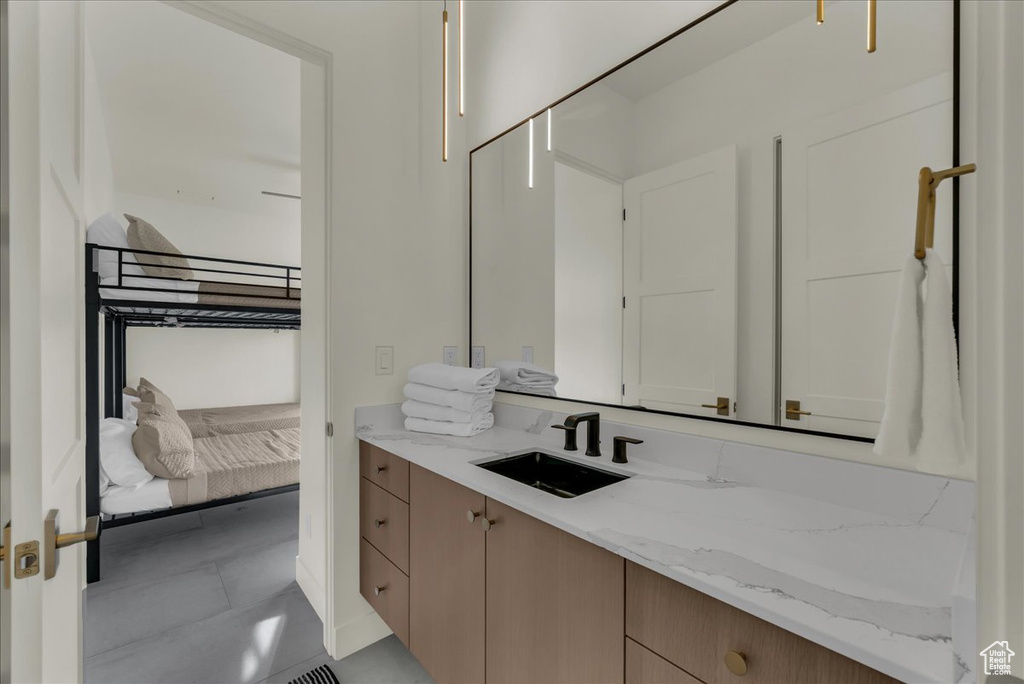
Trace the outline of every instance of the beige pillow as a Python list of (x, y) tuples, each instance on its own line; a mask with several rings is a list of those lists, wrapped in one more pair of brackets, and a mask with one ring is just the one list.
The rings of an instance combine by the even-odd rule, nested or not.
[(173, 411), (177, 410), (170, 398), (158, 388), (143, 377), (140, 381), (137, 392), (137, 396), (143, 402), (157, 405), (168, 408)]
[(141, 402), (137, 405), (138, 411), (138, 426), (132, 437), (132, 443), (137, 456), (147, 470), (155, 476), (170, 479), (189, 478), (195, 473), (196, 459), (191, 431), (174, 409), (146, 402)]
[[(149, 223), (137, 217), (127, 214), (123, 214), (129, 222), (127, 237), (129, 245), (132, 249), (153, 251), (180, 255), (181, 253), (171, 242)], [(147, 275), (169, 278), (192, 279), (194, 275), (186, 258), (180, 257), (138, 254), (134, 256)]]

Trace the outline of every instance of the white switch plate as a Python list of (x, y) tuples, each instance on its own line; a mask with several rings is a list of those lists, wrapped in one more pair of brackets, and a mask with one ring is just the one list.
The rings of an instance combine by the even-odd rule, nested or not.
[(473, 346), (471, 352), (471, 368), (483, 368), (485, 364), (485, 352), (483, 346)]
[(453, 366), (457, 364), (458, 346), (445, 346), (443, 349), (443, 363), (446, 365)]
[(392, 375), (394, 367), (394, 356), (393, 347), (389, 346), (378, 346), (376, 349), (376, 360), (375, 371), (376, 375)]
[(522, 362), (533, 363), (533, 346), (522, 346)]

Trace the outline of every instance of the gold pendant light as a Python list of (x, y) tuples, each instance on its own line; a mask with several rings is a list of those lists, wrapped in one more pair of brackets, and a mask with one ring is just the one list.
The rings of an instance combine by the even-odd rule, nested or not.
[(464, 116), (464, 0), (459, 0), (458, 7), (459, 36), (458, 41), (458, 79), (459, 117)]
[(448, 14), (445, 2), (442, 14), (443, 33), (442, 52), (442, 162), (448, 162), (448, 66), (447, 62), (449, 38), (448, 31)]
[(867, 52), (872, 53), (876, 51), (877, 14), (877, 0), (868, 0), (867, 48)]

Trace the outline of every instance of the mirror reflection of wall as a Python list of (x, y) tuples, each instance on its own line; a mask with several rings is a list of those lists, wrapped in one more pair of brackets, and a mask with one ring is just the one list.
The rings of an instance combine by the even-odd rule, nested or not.
[[(852, 0), (828, 3), (826, 24), (818, 26), (806, 3), (742, 0), (534, 118), (532, 155), (528, 123), (472, 152), (472, 345), (485, 347), (486, 362), (527, 359), (558, 374), (557, 396), (873, 438), (881, 418), (889, 334), (899, 270), (912, 249), (918, 169), (950, 167), (953, 155), (953, 3), (948, 0), (892, 0), (878, 10), (878, 52), (864, 51), (864, 3)], [(935, 247), (947, 265), (953, 261), (951, 186), (940, 188)], [(811, 415), (785, 413), (785, 401), (794, 400)]]

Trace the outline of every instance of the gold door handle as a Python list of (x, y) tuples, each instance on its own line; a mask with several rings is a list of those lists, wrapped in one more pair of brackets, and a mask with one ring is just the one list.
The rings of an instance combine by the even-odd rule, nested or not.
[(44, 544), (45, 552), (44, 579), (52, 579), (56, 574), (58, 562), (58, 550), (78, 543), (93, 541), (99, 537), (100, 531), (100, 516), (91, 516), (86, 519), (85, 531), (72, 533), (59, 534), (59, 510), (51, 509), (44, 522)]
[(730, 414), (729, 407), (729, 397), (717, 397), (717, 404), (701, 404), (702, 408), (716, 409), (718, 415), (727, 416)]
[(801, 410), (801, 402), (798, 400), (786, 400), (785, 409), (786, 418), (790, 420), (800, 420), (800, 416), (813, 414), (809, 411)]

